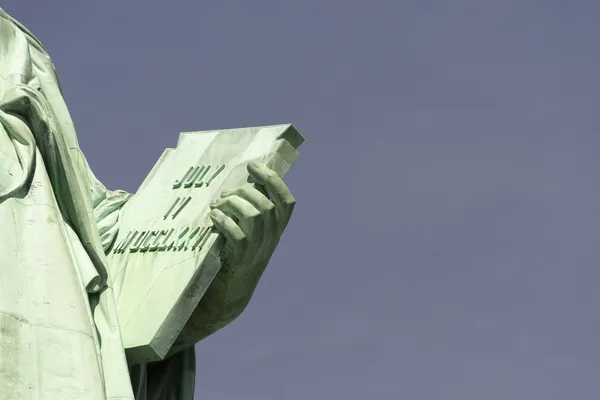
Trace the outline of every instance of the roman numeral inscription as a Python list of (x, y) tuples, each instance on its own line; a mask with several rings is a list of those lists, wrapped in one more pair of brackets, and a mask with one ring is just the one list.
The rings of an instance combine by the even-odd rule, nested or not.
[(211, 228), (207, 227), (195, 227), (185, 226), (185, 227), (157, 230), (129, 231), (115, 246), (112, 251), (115, 254), (121, 254), (127, 251), (134, 253), (159, 252), (170, 251), (194, 251), (202, 249), (205, 242), (209, 235)]
[[(183, 226), (178, 228), (163, 228), (152, 230), (147, 229), (133, 230), (128, 231), (116, 244), (112, 250), (113, 254), (121, 254), (126, 252), (139, 253), (173, 251), (193, 251), (200, 250), (208, 237), (211, 228)], [(177, 179), (172, 186), (173, 189), (187, 189), (207, 187), (215, 181), (225, 169), (226, 164), (214, 166), (210, 165), (194, 165), (190, 167), (181, 179)], [(162, 217), (163, 221), (173, 221), (191, 201), (192, 195), (176, 197)]]
[(196, 165), (189, 168), (182, 178), (175, 181), (172, 187), (174, 189), (179, 189), (208, 187), (221, 173), (226, 167), (226, 165), (219, 165), (215, 167), (211, 165)]
[(172, 204), (168, 210), (163, 216), (163, 220), (166, 220), (171, 215), (171, 219), (175, 219), (180, 212), (186, 207), (191, 200), (191, 196), (186, 196), (188, 197), (177, 197)]

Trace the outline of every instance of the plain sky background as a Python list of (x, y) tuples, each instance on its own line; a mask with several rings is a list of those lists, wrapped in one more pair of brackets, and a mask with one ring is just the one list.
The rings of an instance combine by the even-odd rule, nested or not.
[(179, 132), (293, 122), (308, 139), (287, 180), (298, 202), (294, 217), (248, 308), (235, 322), (197, 345), (198, 399), (224, 400), (391, 399), (432, 400), (537, 400), (594, 399), (600, 397), (600, 255), (599, 238), (600, 174), (600, 2), (572, 0), (308, 1), (3, 0), (1, 6), (41, 38), (56, 65), (81, 145), (95, 173), (109, 188), (135, 191), (164, 149), (175, 145)]

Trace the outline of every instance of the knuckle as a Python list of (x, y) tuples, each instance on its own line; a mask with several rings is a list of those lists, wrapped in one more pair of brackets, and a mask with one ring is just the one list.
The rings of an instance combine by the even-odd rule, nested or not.
[(253, 210), (247, 214), (247, 219), (250, 223), (254, 223), (258, 221), (261, 217), (262, 219), (262, 214), (257, 210)]
[(279, 178), (278, 174), (274, 171), (270, 169), (264, 173), (267, 181), (268, 182), (272, 184)]
[(264, 207), (266, 213), (273, 213), (277, 210), (275, 210), (275, 205), (271, 202), (270, 201), (266, 203)]
[(238, 189), (234, 189), (230, 190), (226, 190), (221, 193), (221, 197), (224, 199), (225, 198), (227, 198), (233, 195), (237, 194)]
[(293, 196), (289, 196), (289, 197), (285, 199), (284, 203), (289, 207), (293, 207), (296, 203), (296, 201), (294, 197)]
[(214, 205), (215, 207), (219, 207), (223, 205), (228, 203), (230, 198), (231, 197), (225, 197), (214, 201)]
[(252, 195), (252, 194), (254, 191), (254, 189), (252, 187), (248, 186), (244, 186), (239, 189), (240, 194), (243, 194), (247, 196)]
[(226, 225), (226, 215), (219, 209), (215, 209), (213, 213), (213, 215), (216, 221), (222, 225)]
[(237, 204), (239, 203), (241, 198), (240, 198), (238, 194), (237, 193), (230, 196), (225, 199), (228, 203), (229, 204)]

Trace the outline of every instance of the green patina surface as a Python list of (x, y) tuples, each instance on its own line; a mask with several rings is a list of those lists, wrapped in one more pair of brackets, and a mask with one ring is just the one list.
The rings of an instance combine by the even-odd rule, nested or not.
[(282, 179), (294, 162), (303, 137), (290, 125), (182, 133), (176, 148), (166, 150), (135, 195), (121, 190), (109, 190), (96, 179), (78, 145), (75, 131), (63, 98), (53, 64), (41, 43), (27, 29), (0, 9), (0, 221), (4, 227), (0, 232), (0, 398), (8, 400), (38, 399), (133, 400), (193, 400), (195, 367), (194, 344), (231, 322), (245, 308), (291, 217), (295, 201)]

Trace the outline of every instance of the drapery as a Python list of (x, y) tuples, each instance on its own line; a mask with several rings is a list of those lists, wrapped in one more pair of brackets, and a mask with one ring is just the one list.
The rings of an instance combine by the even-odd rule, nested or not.
[(63, 98), (53, 64), (40, 42), (23, 26), (0, 9), (0, 221), (2, 225), (0, 232), (0, 385), (1, 399), (52, 399), (129, 400), (137, 400), (192, 399), (195, 368), (193, 346), (160, 363), (128, 368), (120, 332), (104, 251), (110, 245), (118, 230), (118, 211), (131, 195), (123, 191), (109, 191), (95, 178), (78, 146), (74, 128)]
[[(195, 380), (195, 356), (193, 344), (230, 323), (245, 309), (265, 266), (247, 266), (237, 269), (222, 268), (211, 284), (173, 347), (177, 352), (162, 362), (128, 367), (122, 342), (108, 264), (105, 255), (118, 233), (119, 211), (132, 195), (120, 190), (110, 191), (94, 176), (78, 145), (75, 130), (64, 100), (52, 61), (37, 38), (0, 8), (0, 400), (71, 400), (192, 400)], [(249, 284), (238, 285), (242, 279)]]

